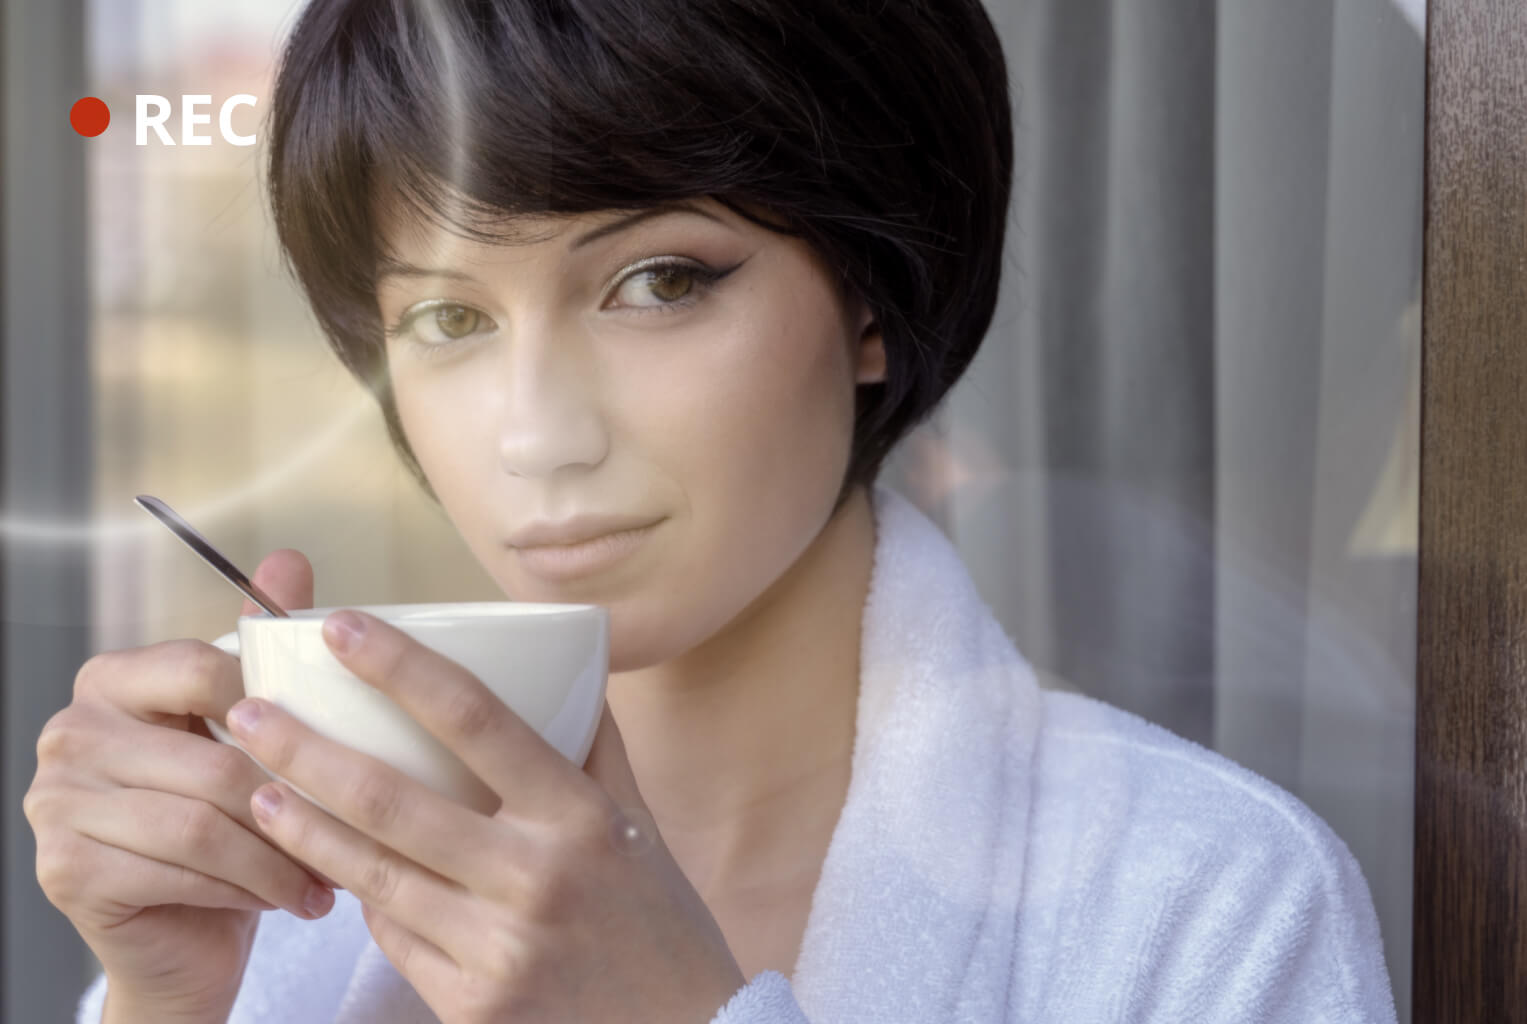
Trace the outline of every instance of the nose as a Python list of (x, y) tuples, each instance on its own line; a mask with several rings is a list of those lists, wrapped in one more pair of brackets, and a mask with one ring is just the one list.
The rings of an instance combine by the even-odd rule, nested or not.
[(571, 332), (540, 328), (518, 332), (501, 348), (497, 376), (502, 383), (498, 433), (502, 469), (511, 475), (532, 478), (550, 476), (569, 466), (594, 467), (608, 455), (609, 438), (601, 408), (601, 383), (587, 347)]

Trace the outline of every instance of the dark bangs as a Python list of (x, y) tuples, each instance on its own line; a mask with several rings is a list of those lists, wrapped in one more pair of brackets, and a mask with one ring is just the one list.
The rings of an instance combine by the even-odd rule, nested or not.
[(407, 443), (392, 400), (375, 285), (384, 260), (376, 213), (386, 205), (475, 239), (514, 242), (514, 217), (642, 208), (686, 198), (711, 197), (763, 227), (806, 238), (847, 288), (867, 299), (885, 337), (887, 381), (859, 387), (853, 453), (843, 488), (872, 482), (891, 446), (934, 408), (972, 359), (995, 309), (1010, 186), (1012, 135), (1006, 71), (995, 31), (976, 0), (311, 0), (285, 45), (271, 108), (268, 188), (282, 250), (337, 355), (380, 401), (392, 441), (419, 484), (434, 495)]

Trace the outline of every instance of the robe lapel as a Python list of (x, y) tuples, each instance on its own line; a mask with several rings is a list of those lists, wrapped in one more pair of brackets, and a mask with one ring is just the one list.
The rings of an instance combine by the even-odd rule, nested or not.
[(812, 903), (792, 986), (808, 1018), (829, 1023), (1004, 1020), (1030, 807), (1030, 779), (1041, 714), (1041, 695), (1034, 674), (979, 595), (957, 552), (936, 525), (902, 495), (878, 485), (874, 493), (877, 527), (876, 558), (862, 626), (860, 692), (850, 785)]

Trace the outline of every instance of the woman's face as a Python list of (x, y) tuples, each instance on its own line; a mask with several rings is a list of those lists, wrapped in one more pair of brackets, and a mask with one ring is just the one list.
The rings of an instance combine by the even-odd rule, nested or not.
[[(805, 242), (761, 228), (711, 199), (625, 225), (629, 211), (522, 221), (535, 235), (517, 244), (486, 244), (434, 229), (391, 227), (386, 240), (399, 265), (378, 280), (379, 309), (388, 328), (388, 365), (405, 434), (444, 509), (484, 568), (514, 600), (600, 603), (611, 610), (611, 672), (639, 669), (681, 654), (719, 631), (783, 575), (825, 527), (849, 461), (856, 384), (884, 379), (883, 349), (864, 302), (842, 296), (832, 275)], [(613, 515), (656, 524), (599, 564), (560, 570), (514, 547), (515, 536), (533, 525), (588, 515)]]

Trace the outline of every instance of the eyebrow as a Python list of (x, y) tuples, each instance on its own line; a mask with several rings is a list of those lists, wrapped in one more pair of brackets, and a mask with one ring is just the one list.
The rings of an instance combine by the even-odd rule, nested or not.
[(628, 229), (651, 218), (683, 212), (693, 213), (719, 223), (725, 223), (712, 213), (691, 202), (678, 201), (664, 203), (640, 210), (588, 232), (577, 239), (569, 246), (569, 251), (574, 251), (600, 239)]
[[(726, 222), (693, 202), (677, 201), (642, 209), (594, 229), (575, 239), (568, 247), (568, 251), (575, 251), (598, 240), (629, 229), (652, 218), (680, 213), (692, 213), (722, 224)], [(385, 257), (378, 271), (377, 280), (390, 276), (415, 277), (435, 277), (454, 280), (475, 281), (471, 275), (450, 269), (422, 267)]]
[(376, 277), (378, 282), (389, 276), (404, 277), (419, 277), (440, 278), (472, 282), (477, 281), (472, 276), (462, 272), (441, 268), (423, 267), (389, 258), (382, 258)]

